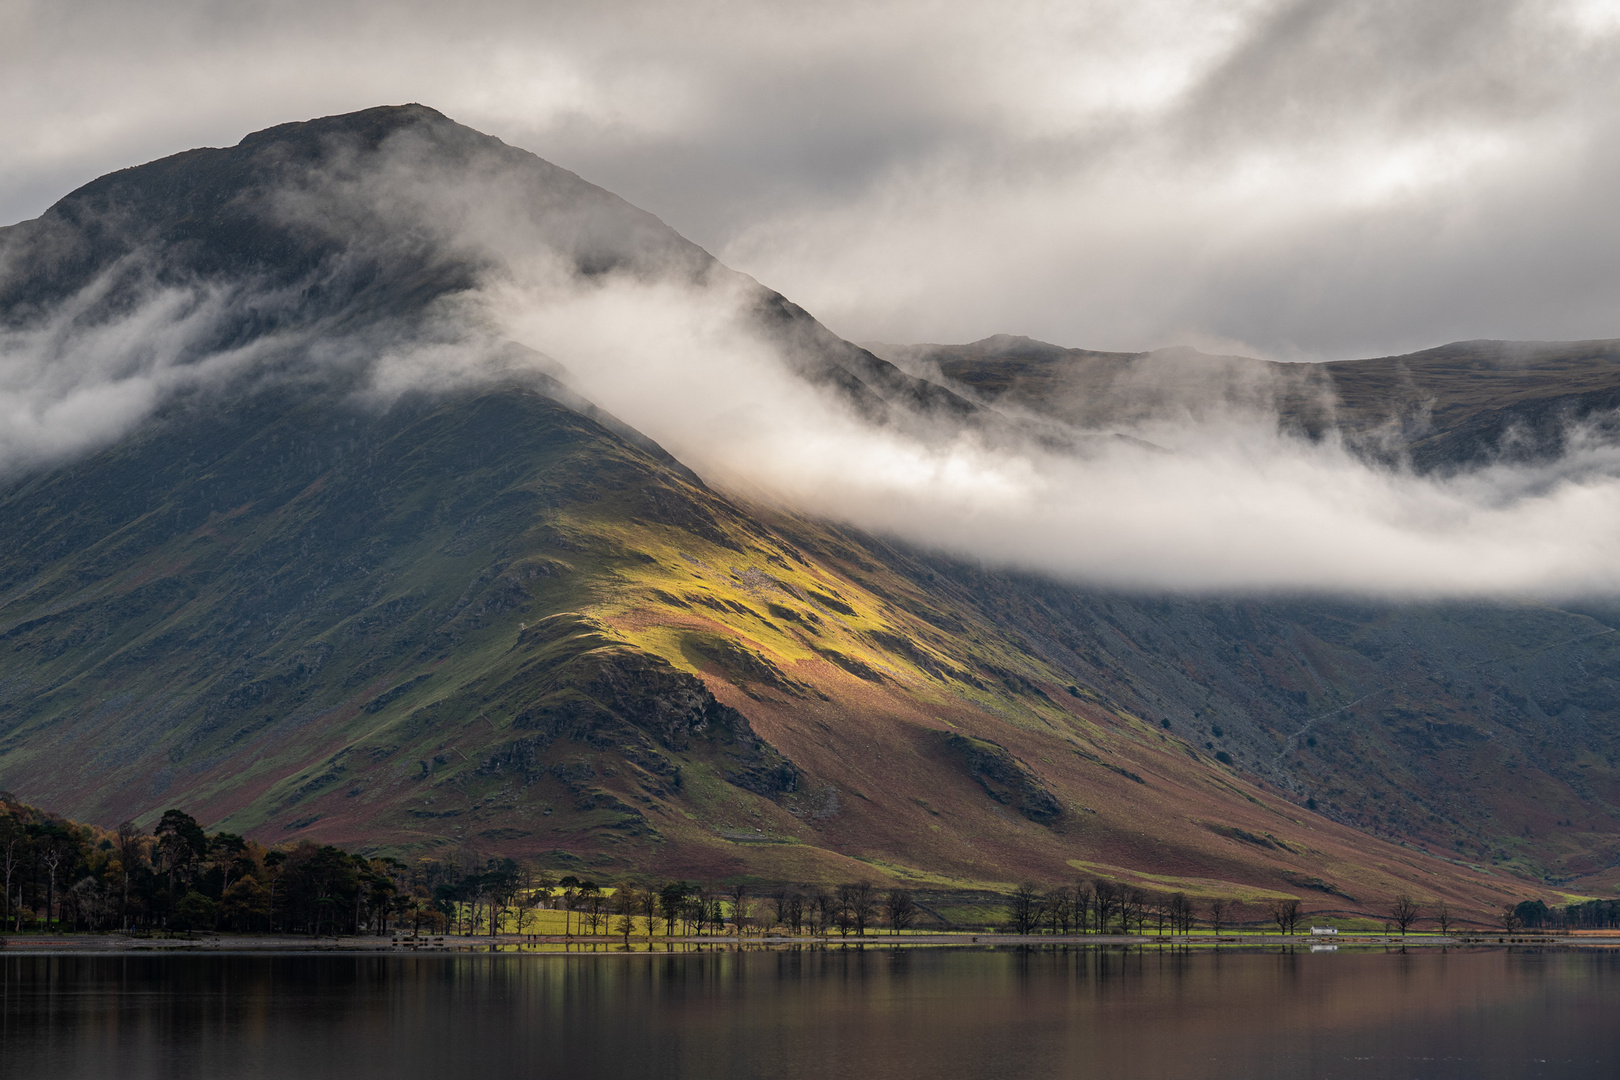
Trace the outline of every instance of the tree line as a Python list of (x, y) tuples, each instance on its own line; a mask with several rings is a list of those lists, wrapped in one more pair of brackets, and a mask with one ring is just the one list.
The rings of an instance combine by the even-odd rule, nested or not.
[[(505, 858), (423, 858), (411, 863), (308, 842), (272, 849), (228, 831), (209, 833), (179, 808), (165, 812), (149, 833), (126, 821), (113, 831), (76, 823), (0, 795), (0, 930), (229, 931), (314, 934), (385, 933), (391, 930), (469, 935), (535, 932), (544, 909), (562, 913), (564, 936), (692, 935), (769, 933), (863, 936), (877, 929), (896, 935), (914, 928), (924, 911), (910, 890), (858, 881), (833, 886), (783, 885), (774, 887), (677, 881), (651, 886), (631, 880), (608, 885)], [(1026, 882), (1006, 902), (1004, 929), (1019, 934), (1187, 934), (1200, 924), (1217, 934), (1255, 917), (1254, 906), (1219, 897), (1195, 900), (1180, 892), (1152, 892), (1102, 877), (1044, 889)], [(1620, 928), (1620, 900), (1592, 900), (1554, 908), (1537, 899), (1503, 907), (1497, 922), (1506, 930)], [(1404, 933), (1425, 919), (1446, 934), (1455, 922), (1443, 901), (1425, 907), (1402, 894), (1384, 912), (1386, 923)], [(1298, 899), (1264, 901), (1259, 917), (1292, 935), (1303, 917)]]
[(530, 933), (541, 909), (562, 911), (565, 935), (739, 933), (783, 927), (794, 933), (864, 935), (881, 923), (896, 934), (913, 925), (920, 911), (909, 890), (855, 882), (833, 888), (782, 886), (756, 895), (746, 883), (716, 888), (702, 883), (674, 882), (648, 889), (630, 881), (609, 887), (501, 857), (481, 861), (424, 858), (409, 864), (391, 857), (373, 857), (308, 842), (274, 850), (229, 831), (210, 833), (179, 808), (166, 811), (149, 833), (126, 821), (113, 831), (80, 824), (23, 804), (0, 792), (0, 930), (19, 931), (197, 931), (327, 934), (387, 933), (391, 930), (465, 934)]
[(1594, 900), (1575, 902), (1562, 906), (1550, 906), (1540, 900), (1525, 900), (1503, 911), (1503, 929), (1512, 932), (1522, 928), (1561, 931), (1589, 929), (1620, 929), (1620, 900)]
[[(1201, 923), (1217, 934), (1236, 925), (1242, 905), (1232, 899), (1217, 897), (1195, 901), (1182, 892), (1152, 892), (1104, 878), (1099, 878), (1043, 890), (1030, 883), (1021, 884), (1011, 896), (1008, 906), (1007, 928), (1014, 933), (1063, 935), (1096, 933), (1145, 934), (1151, 929), (1157, 933), (1188, 934)], [(1281, 927), (1290, 934), (1301, 916), (1297, 899), (1271, 904), (1271, 913)]]
[(565, 875), (553, 887), (543, 874), (533, 898), (537, 907), (550, 907), (564, 912), (564, 935), (609, 933), (627, 938), (635, 934), (695, 935), (767, 933), (777, 928), (791, 934), (861, 936), (880, 927), (895, 935), (913, 927), (920, 910), (910, 890), (897, 887), (884, 891), (869, 882), (849, 882), (834, 887), (782, 885), (756, 893), (746, 882), (718, 888), (688, 881), (671, 881), (656, 889), (626, 882), (613, 888), (611, 895), (591, 882)]
[(409, 867), (395, 859), (360, 856), (332, 846), (306, 843), (274, 850), (230, 832), (207, 833), (193, 817), (175, 808), (164, 813), (149, 834), (128, 821), (112, 831), (76, 823), (17, 802), (0, 792), (0, 927), (11, 930), (224, 929), (324, 933), (354, 932), (361, 926), (387, 927), (389, 920), (403, 915), (409, 899)]

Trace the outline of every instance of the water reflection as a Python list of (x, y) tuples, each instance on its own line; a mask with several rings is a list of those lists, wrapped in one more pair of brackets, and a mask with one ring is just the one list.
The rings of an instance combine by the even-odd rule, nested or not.
[(0, 1075), (24, 1077), (264, 1077), (268, 1078), (583, 1077), (996, 1077), (1613, 1077), (1620, 1074), (1620, 957), (1597, 953), (1432, 952), (1311, 955), (1086, 949), (932, 951), (871, 949), (568, 955), (459, 954), (415, 956), (0, 956)]

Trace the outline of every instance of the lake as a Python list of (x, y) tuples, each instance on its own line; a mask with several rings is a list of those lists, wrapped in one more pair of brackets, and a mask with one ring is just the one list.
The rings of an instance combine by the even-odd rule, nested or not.
[(867, 949), (582, 955), (30, 955), (0, 952), (0, 1076), (186, 1080), (213, 1077), (412, 1080), (429, 1077), (684, 1078), (757, 1077), (1102, 1078), (1620, 1077), (1620, 956), (1598, 951), (1293, 952), (1072, 949)]

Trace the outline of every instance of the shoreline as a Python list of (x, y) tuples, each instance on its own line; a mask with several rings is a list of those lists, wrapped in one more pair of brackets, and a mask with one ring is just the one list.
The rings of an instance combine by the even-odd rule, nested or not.
[(1178, 935), (1030, 935), (954, 933), (820, 937), (782, 935), (632, 936), (627, 946), (623, 936), (512, 935), (463, 937), (458, 935), (305, 937), (294, 935), (240, 935), (212, 934), (178, 937), (107, 935), (0, 935), (0, 955), (126, 955), (137, 953), (329, 954), (334, 953), (376, 955), (475, 954), (558, 956), (598, 956), (790, 949), (932, 948), (986, 950), (1010, 946), (1172, 947), (1190, 949), (1295, 947), (1317, 952), (1380, 948), (1620, 948), (1620, 931), (1598, 935), (1506, 934), (1401, 935), (1376, 933), (1322, 936), (1266, 934)]

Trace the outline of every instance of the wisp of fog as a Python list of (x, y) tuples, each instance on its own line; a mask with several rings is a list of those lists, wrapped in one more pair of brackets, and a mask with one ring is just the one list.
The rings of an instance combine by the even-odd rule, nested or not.
[(1574, 439), (1565, 457), (1536, 465), (1499, 463), (1443, 477), (1370, 461), (1334, 437), (1316, 440), (1286, 433), (1274, 413), (1252, 408), (1151, 418), (1109, 428), (1110, 439), (1076, 437), (1067, 448), (1048, 438), (1016, 438), (1006, 425), (923, 429), (873, 423), (832, 395), (806, 385), (768, 340), (752, 331), (738, 286), (689, 287), (617, 279), (535, 291), (507, 282), (489, 297), (510, 335), (560, 360), (582, 393), (652, 437), (712, 481), (952, 554), (1108, 586), (1186, 591), (1282, 590), (1405, 596), (1558, 595), (1615, 591), (1620, 582), (1620, 447)]
[[(422, 144), (405, 141), (358, 173), (355, 165), (272, 200), (274, 214), (356, 231), (357, 243), (398, 234), (425, 235), (479, 267), (479, 288), (440, 307), (432, 332), (405, 339), (379, 334), (338, 343), (306, 328), (199, 355), (196, 345), (241, 297), (218, 284), (158, 289), (119, 317), (84, 318), (97, 299), (92, 286), (47, 319), (0, 333), (0, 469), (16, 476), (123, 436), (176, 392), (243, 377), (273, 353), (299, 352), (305, 366), (367, 359), (364, 399), (374, 406), (410, 390), (447, 391), (565, 369), (574, 390), (657, 441), (716, 486), (962, 557), (1108, 587), (1196, 592), (1295, 591), (1404, 597), (1562, 596), (1620, 592), (1620, 447), (1576, 433), (1563, 457), (1533, 464), (1498, 462), (1443, 476), (1370, 460), (1338, 438), (1290, 435), (1260, 393), (1219, 408), (1162, 410), (1089, 427), (992, 408), (968, 418), (910, 415), (901, 403), (879, 418), (828, 385), (804, 378), (805, 360), (758, 318), (763, 289), (589, 184), (535, 192), (496, 160), (433, 168)], [(513, 340), (535, 354), (499, 348)]]

